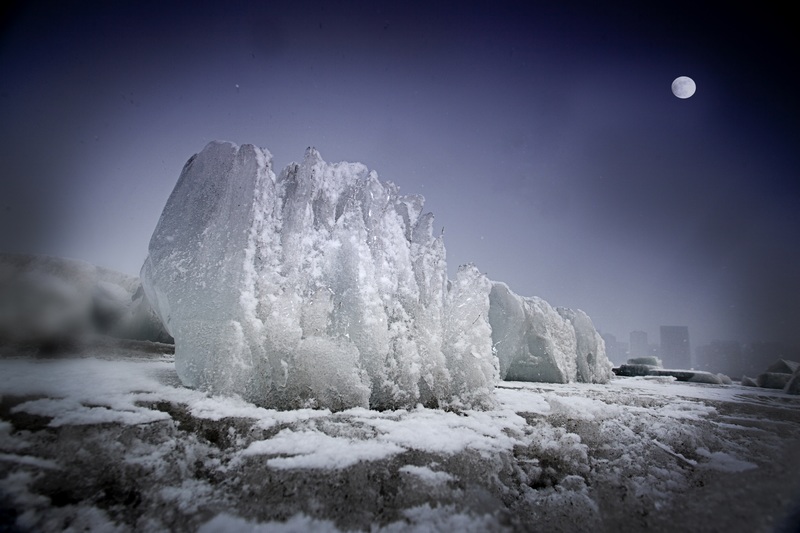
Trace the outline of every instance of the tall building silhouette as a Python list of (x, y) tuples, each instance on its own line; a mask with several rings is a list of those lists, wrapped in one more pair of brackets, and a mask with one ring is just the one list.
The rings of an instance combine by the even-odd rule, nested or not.
[(687, 369), (691, 368), (691, 351), (689, 337), (688, 326), (660, 326), (661, 356), (665, 368), (682, 369)]

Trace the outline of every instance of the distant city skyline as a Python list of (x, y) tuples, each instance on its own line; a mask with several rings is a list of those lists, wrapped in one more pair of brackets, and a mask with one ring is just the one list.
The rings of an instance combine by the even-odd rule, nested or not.
[[(691, 328), (687, 326), (659, 326), (659, 343), (649, 343), (647, 332), (640, 330), (629, 331), (628, 336), (630, 342), (620, 341), (615, 334), (608, 332), (600, 332), (606, 344), (607, 356), (616, 365), (624, 364), (630, 359), (647, 355), (661, 358), (665, 366), (687, 368), (725, 374), (735, 379), (740, 379), (742, 375), (754, 376), (760, 374), (770, 365), (781, 359), (800, 361), (800, 346), (773, 340), (762, 340), (743, 342), (733, 339), (714, 339), (693, 345), (691, 341)], [(663, 338), (667, 338), (667, 348), (665, 353), (661, 343)]]

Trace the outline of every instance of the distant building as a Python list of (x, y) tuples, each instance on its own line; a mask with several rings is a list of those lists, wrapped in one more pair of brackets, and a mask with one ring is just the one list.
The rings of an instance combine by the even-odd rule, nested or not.
[(688, 326), (660, 326), (661, 353), (661, 357), (665, 368), (682, 369), (688, 369), (692, 367), (690, 342), (689, 337)]
[(630, 333), (630, 344), (629, 357), (632, 358), (645, 357), (650, 355), (647, 332), (642, 331), (634, 331)]

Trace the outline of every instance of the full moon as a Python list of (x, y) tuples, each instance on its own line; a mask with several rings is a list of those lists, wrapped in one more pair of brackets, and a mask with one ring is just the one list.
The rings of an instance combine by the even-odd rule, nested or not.
[(686, 99), (692, 96), (696, 90), (696, 84), (692, 78), (685, 76), (680, 76), (673, 81), (671, 86), (673, 94), (677, 97), (682, 99)]

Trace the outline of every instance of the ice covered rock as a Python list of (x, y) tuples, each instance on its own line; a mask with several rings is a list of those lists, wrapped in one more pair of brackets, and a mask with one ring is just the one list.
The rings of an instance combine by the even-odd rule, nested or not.
[(796, 395), (800, 395), (800, 367), (792, 374), (792, 376), (784, 388), (784, 392), (788, 394)]
[(741, 384), (744, 386), (754, 387), (758, 387), (759, 386), (756, 380), (756, 379), (750, 377), (745, 375), (743, 375), (741, 379)]
[(650, 376), (653, 370), (658, 370), (663, 368), (663, 364), (661, 360), (654, 356), (645, 356), (643, 357), (629, 358), (625, 364), (613, 369), (613, 373), (620, 376), (630, 377), (641, 376)]
[(663, 368), (663, 363), (659, 357), (653, 356), (646, 356), (642, 357), (629, 358), (627, 361), (627, 365), (646, 365), (655, 368)]
[(651, 365), (643, 364), (623, 364), (618, 367), (613, 369), (614, 374), (625, 377), (646, 376), (650, 376), (653, 370), (658, 370), (658, 368)]
[(308, 150), (302, 163), (290, 165), (276, 177), (272, 169), (270, 152), (251, 146), (214, 141), (187, 162), (156, 227), (142, 271), (145, 292), (176, 342), (176, 368), (183, 383), (215, 392), (237, 393), (258, 404), (281, 408), (316, 406), (340, 409), (357, 406), (380, 408), (412, 407), (419, 403), (463, 408), (490, 406), (497, 369), (488, 322), (490, 282), (473, 267), (461, 267), (454, 282), (447, 281), (444, 245), (441, 236), (433, 236), (433, 215), (423, 213), (423, 197), (401, 195), (396, 187), (358, 163), (325, 163), (315, 149)]
[(758, 376), (755, 380), (746, 376), (742, 377), (742, 385), (757, 386), (765, 388), (782, 389), (789, 394), (796, 394), (800, 393), (800, 363), (790, 360), (782, 359), (778, 359), (766, 369), (766, 371)]
[(724, 384), (720, 374), (714, 374), (710, 372), (702, 371), (692, 371), (692, 375), (687, 381), (695, 383), (720, 384)]
[(791, 360), (783, 359), (778, 359), (764, 371), (768, 373), (772, 373), (793, 374), (800, 369), (800, 363)]
[(792, 378), (792, 373), (766, 372), (759, 375), (756, 380), (758, 387), (777, 389), (784, 389)]
[(492, 331), (492, 342), (499, 360), (501, 379), (512, 380), (563, 383), (574, 381), (602, 383), (609, 381), (612, 374), (612, 365), (606, 356), (604, 342), (587, 315), (583, 311), (564, 308), (554, 309), (550, 304), (538, 297), (522, 297), (512, 292), (505, 283), (493, 282), (490, 294), (489, 321)]

